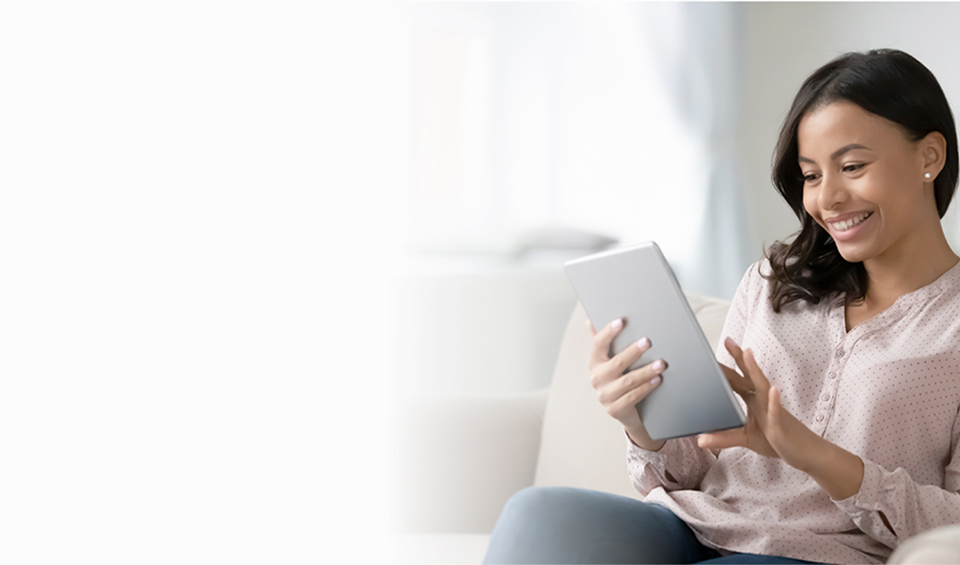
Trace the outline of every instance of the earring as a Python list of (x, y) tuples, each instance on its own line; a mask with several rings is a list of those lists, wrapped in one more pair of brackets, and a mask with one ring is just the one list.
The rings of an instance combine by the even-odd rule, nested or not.
[(926, 179), (930, 179), (931, 178), (931, 174), (928, 172), (929, 173), (925, 173), (924, 176)]

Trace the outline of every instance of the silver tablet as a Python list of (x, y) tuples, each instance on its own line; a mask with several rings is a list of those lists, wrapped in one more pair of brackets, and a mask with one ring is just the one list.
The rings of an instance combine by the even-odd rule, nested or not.
[(590, 320), (598, 331), (617, 318), (624, 318), (625, 327), (612, 343), (611, 354), (619, 353), (646, 335), (653, 345), (628, 371), (633, 370), (662, 357), (667, 363), (662, 383), (637, 405), (637, 410), (652, 439), (667, 439), (739, 427), (745, 424), (746, 418), (734, 393), (718, 365), (714, 352), (698, 323), (670, 267), (655, 242), (646, 242), (638, 245), (611, 250), (566, 262), (564, 270)]

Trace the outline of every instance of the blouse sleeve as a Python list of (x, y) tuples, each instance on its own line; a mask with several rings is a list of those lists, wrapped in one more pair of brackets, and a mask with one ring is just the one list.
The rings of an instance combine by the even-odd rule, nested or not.
[(654, 452), (645, 450), (635, 445), (627, 438), (627, 457), (628, 471), (634, 487), (644, 496), (657, 487), (663, 487), (666, 491), (696, 488), (703, 477), (716, 460), (716, 455), (710, 450), (699, 447), (695, 436), (667, 440), (661, 450)]
[[(653, 452), (640, 448), (627, 438), (627, 457), (628, 471), (633, 485), (644, 496), (657, 487), (663, 487), (666, 491), (697, 488), (711, 466), (716, 462), (719, 451), (702, 448), (698, 445), (696, 436), (667, 440), (661, 450)], [(739, 343), (743, 337), (750, 307), (758, 290), (755, 278), (760, 277), (756, 263), (747, 272), (741, 281), (725, 320), (720, 342), (716, 352), (718, 360), (728, 366), (736, 368), (735, 362), (722, 345), (725, 338), (729, 336)]]
[(952, 457), (945, 469), (943, 488), (933, 485), (917, 484), (903, 467), (890, 471), (871, 461), (864, 459), (864, 476), (859, 493), (834, 503), (848, 514), (864, 533), (893, 549), (909, 538), (936, 527), (960, 523), (960, 450), (957, 443), (960, 438), (960, 416), (954, 422), (952, 433)]

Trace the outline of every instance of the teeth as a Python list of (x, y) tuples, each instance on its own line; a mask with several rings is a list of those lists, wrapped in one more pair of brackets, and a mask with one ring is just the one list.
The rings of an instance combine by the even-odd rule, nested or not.
[(860, 216), (856, 217), (852, 219), (839, 222), (833, 222), (832, 224), (835, 230), (841, 232), (846, 231), (857, 225), (866, 219), (871, 213), (865, 213)]

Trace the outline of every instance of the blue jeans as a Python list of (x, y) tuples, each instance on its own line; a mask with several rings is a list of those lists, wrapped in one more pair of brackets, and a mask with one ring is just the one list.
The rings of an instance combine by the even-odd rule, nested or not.
[(747, 554), (724, 556), (699, 542), (690, 528), (667, 508), (626, 497), (589, 490), (563, 487), (531, 487), (518, 492), (507, 502), (493, 531), (484, 564), (554, 563), (596, 563), (669, 564), (718, 563), (737, 564), (756, 563), (773, 564), (810, 562), (781, 557)]

